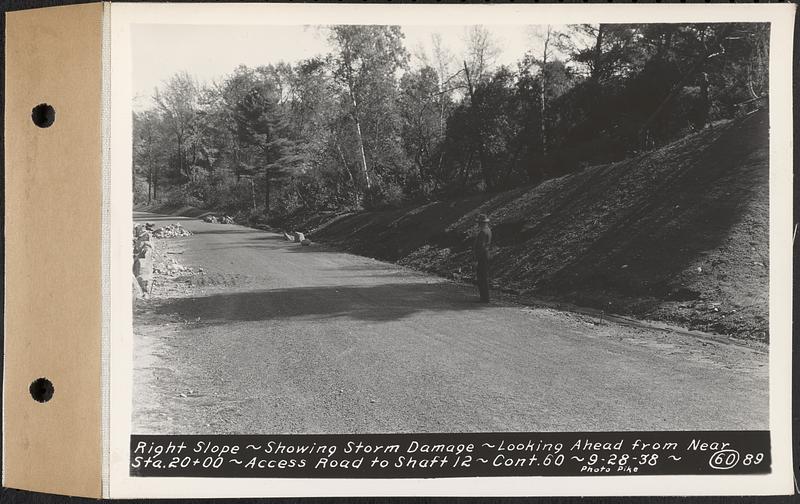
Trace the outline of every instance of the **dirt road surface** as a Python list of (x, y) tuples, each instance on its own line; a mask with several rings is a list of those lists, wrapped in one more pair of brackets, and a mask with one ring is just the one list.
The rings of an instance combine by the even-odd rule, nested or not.
[(624, 326), (575, 313), (523, 306), (503, 299), (486, 306), (475, 302), (476, 289), (401, 267), (315, 245), (306, 247), (284, 241), (280, 235), (242, 227), (148, 214), (134, 214), (137, 221), (153, 221), (157, 226), (178, 221), (195, 235), (158, 241), (167, 254), (195, 271), (155, 286), (153, 299), (137, 301), (134, 311), (135, 350), (133, 432), (169, 434), (371, 433), (388, 432), (555, 431), (768, 429), (768, 355), (759, 349), (667, 331)]

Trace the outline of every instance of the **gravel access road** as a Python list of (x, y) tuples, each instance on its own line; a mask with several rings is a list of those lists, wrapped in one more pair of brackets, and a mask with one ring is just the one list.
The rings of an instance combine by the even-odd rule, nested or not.
[(480, 305), (474, 288), (384, 262), (336, 251), (318, 244), (307, 247), (285, 241), (281, 235), (239, 226), (139, 213), (134, 220), (163, 224), (179, 222), (194, 235), (156, 241), (168, 255), (193, 271), (160, 282), (151, 299), (137, 302), (134, 308), (134, 434), (234, 434), (525, 431), (710, 430), (768, 429), (768, 355), (759, 349), (672, 331), (625, 326), (575, 313), (520, 305), (506, 299)]

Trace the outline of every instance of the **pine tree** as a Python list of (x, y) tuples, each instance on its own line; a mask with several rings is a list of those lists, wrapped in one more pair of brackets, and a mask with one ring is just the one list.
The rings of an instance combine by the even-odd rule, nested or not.
[(238, 131), (239, 141), (251, 151), (246, 164), (250, 176), (262, 180), (264, 193), (265, 216), (269, 215), (271, 208), (270, 198), (273, 186), (282, 182), (297, 169), (302, 159), (296, 141), (292, 139), (287, 115), (278, 102), (275, 91), (268, 85), (261, 84), (253, 88), (236, 107), (235, 115)]

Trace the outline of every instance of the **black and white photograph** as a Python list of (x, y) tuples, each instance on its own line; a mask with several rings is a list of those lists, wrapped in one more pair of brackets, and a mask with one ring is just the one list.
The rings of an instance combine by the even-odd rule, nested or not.
[(769, 85), (770, 23), (698, 23), (458, 25), (439, 25), (136, 25), (132, 27), (133, 341), (132, 432), (140, 434), (261, 434), (737, 430), (769, 429), (770, 106)]

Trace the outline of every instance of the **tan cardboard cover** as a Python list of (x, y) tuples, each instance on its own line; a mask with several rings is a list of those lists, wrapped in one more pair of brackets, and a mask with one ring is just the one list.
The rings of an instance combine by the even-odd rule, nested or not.
[[(102, 24), (103, 4), (87, 4), (7, 13), (6, 23), (5, 186), (5, 331), (3, 477), (4, 486), (61, 494), (100, 497), (102, 457), (101, 384), (101, 190)], [(29, 392), (30, 383), (41, 376), (53, 381), (55, 392), (50, 402), (36, 403)], [(56, 108), (55, 124), (42, 130), (31, 119), (32, 107), (45, 102)]]

